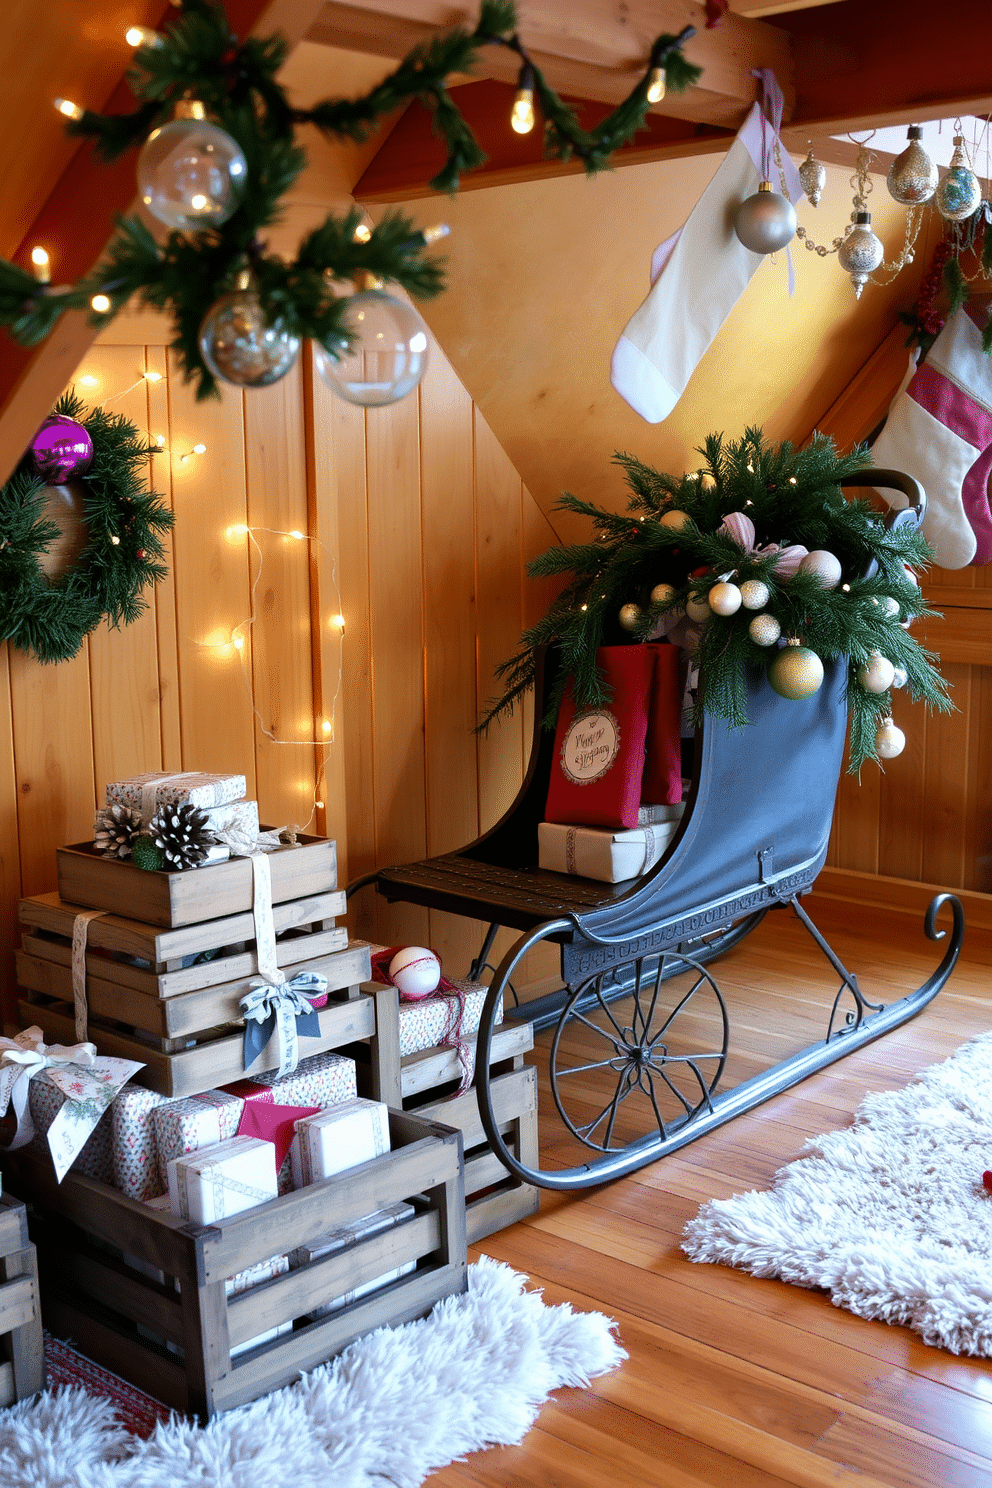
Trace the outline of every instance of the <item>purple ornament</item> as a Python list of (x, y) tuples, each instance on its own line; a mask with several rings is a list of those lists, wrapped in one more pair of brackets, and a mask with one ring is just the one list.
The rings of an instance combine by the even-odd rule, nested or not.
[(90, 466), (93, 454), (92, 439), (83, 425), (64, 415), (54, 414), (45, 419), (32, 441), (30, 447), (36, 471), (41, 478), (51, 485), (62, 485), (70, 480), (80, 478)]

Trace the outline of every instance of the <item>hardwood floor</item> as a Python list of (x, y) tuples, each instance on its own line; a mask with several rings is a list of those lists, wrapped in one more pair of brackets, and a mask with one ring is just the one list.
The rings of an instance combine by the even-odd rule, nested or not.
[[(826, 1295), (714, 1265), (691, 1264), (679, 1250), (680, 1231), (703, 1200), (770, 1185), (777, 1169), (801, 1155), (805, 1138), (849, 1123), (862, 1097), (871, 1090), (899, 1087), (992, 1024), (989, 966), (963, 957), (945, 990), (917, 1019), (675, 1155), (618, 1182), (575, 1196), (544, 1194), (539, 1214), (472, 1247), (524, 1271), (550, 1302), (605, 1311), (616, 1320), (629, 1360), (585, 1391), (564, 1389), (544, 1409), (522, 1446), (482, 1452), (431, 1477), (431, 1488), (646, 1488), (836, 1488), (988, 1488), (992, 1481), (992, 1362), (961, 1358), (926, 1346), (908, 1329), (865, 1321), (834, 1307)], [(809, 941), (793, 916), (779, 912), (713, 969), (731, 1004), (729, 1083), (780, 1056), (790, 1031), (797, 1046), (810, 1040), (811, 986), (822, 977)], [(872, 939), (830, 925), (831, 940), (869, 997), (876, 990), (888, 1000), (924, 982), (941, 952), (920, 934), (912, 944)], [(545, 1087), (541, 1099), (543, 1151), (559, 1152), (560, 1125)]]

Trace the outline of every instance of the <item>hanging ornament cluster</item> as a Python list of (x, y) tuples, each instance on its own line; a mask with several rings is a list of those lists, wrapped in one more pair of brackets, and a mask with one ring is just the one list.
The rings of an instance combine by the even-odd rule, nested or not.
[[(747, 723), (747, 670), (761, 666), (778, 695), (798, 701), (813, 696), (822, 685), (825, 661), (848, 659), (849, 767), (855, 773), (868, 757), (894, 757), (896, 737), (878, 726), (890, 711), (890, 688), (903, 684), (915, 698), (944, 711), (950, 706), (942, 679), (906, 629), (910, 619), (928, 612), (912, 568), (928, 561), (929, 547), (911, 523), (888, 526), (864, 499), (845, 500), (838, 481), (865, 469), (865, 451), (838, 456), (830, 440), (817, 435), (804, 450), (767, 444), (758, 430), (750, 428), (738, 442), (711, 435), (702, 449), (708, 480), (697, 470), (680, 477), (663, 474), (627, 455), (616, 455), (632, 491), (626, 514), (610, 512), (566, 494), (558, 506), (593, 521), (596, 541), (551, 549), (529, 565), (532, 576), (566, 578), (565, 586), (542, 620), (524, 633), (520, 650), (497, 670), (505, 689), (481, 726), (510, 709), (533, 680), (537, 647), (558, 643), (570, 659), (575, 697), (580, 707), (602, 707), (606, 701), (595, 659), (599, 646), (658, 638), (685, 647), (699, 675), (695, 717), (714, 715), (739, 726)], [(550, 697), (546, 722), (553, 724), (561, 695)]]

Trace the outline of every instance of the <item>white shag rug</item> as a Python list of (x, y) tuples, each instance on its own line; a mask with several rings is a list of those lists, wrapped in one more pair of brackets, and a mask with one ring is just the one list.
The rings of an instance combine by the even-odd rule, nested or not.
[(549, 1306), (513, 1269), (484, 1257), (469, 1268), (469, 1292), (443, 1300), (426, 1319), (364, 1335), (335, 1360), (266, 1398), (215, 1418), (202, 1429), (175, 1418), (144, 1441), (126, 1435), (116, 1423), (111, 1405), (73, 1387), (43, 1394), (0, 1413), (0, 1483), (5, 1488), (417, 1488), (428, 1474), (471, 1452), (496, 1444), (519, 1444), (552, 1391), (560, 1386), (587, 1386), (591, 1377), (613, 1369), (627, 1356), (614, 1336), (615, 1325), (601, 1313), (575, 1313), (569, 1305)]
[(911, 1327), (929, 1344), (960, 1354), (992, 1356), (992, 1195), (983, 1188), (983, 1172), (992, 1168), (992, 1032), (969, 1042), (947, 1061), (927, 1069), (905, 1089), (868, 1095), (860, 1105), (851, 1128), (811, 1139), (805, 1146), (811, 1154), (778, 1172), (773, 1188), (706, 1203), (684, 1231), (683, 1250), (694, 1261), (720, 1263), (806, 1287), (827, 1289), (834, 1304), (865, 1318)]

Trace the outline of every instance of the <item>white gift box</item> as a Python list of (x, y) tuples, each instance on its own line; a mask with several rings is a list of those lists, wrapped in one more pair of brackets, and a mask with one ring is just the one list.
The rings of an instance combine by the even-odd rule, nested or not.
[(108, 783), (106, 787), (106, 805), (121, 804), (141, 810), (145, 791), (151, 796), (156, 806), (188, 804), (200, 808), (212, 808), (243, 799), (246, 791), (246, 779), (244, 775), (191, 772), (152, 772), (136, 775), (124, 780)]
[(356, 1098), (295, 1122), (296, 1136), (291, 1149), (294, 1188), (298, 1189), (389, 1152), (390, 1144), (387, 1107), (383, 1103)]
[(259, 834), (259, 820), (258, 803), (254, 800), (237, 800), (204, 809), (208, 830), (234, 853), (240, 856), (249, 856), (254, 852)]
[(639, 827), (679, 821), (684, 813), (685, 801), (669, 805), (641, 803), (638, 810), (637, 826)]
[[(392, 1228), (414, 1215), (415, 1210), (409, 1203), (401, 1202), (369, 1214), (328, 1234), (312, 1244), (294, 1251), (289, 1259), (295, 1268), (348, 1248), (360, 1241)], [(365, 1295), (414, 1270), (417, 1262), (411, 1260), (345, 1294), (311, 1310), (311, 1317), (320, 1318), (339, 1310)]]
[(272, 1143), (247, 1136), (237, 1136), (218, 1144), (174, 1159), (168, 1164), (169, 1204), (172, 1214), (206, 1225), (238, 1214), (277, 1197), (277, 1178), (275, 1166), (275, 1149)]
[(610, 883), (622, 882), (647, 872), (661, 857), (678, 826), (676, 820), (629, 830), (614, 830), (610, 828), (576, 827), (544, 822), (538, 826), (539, 866), (544, 869)]

